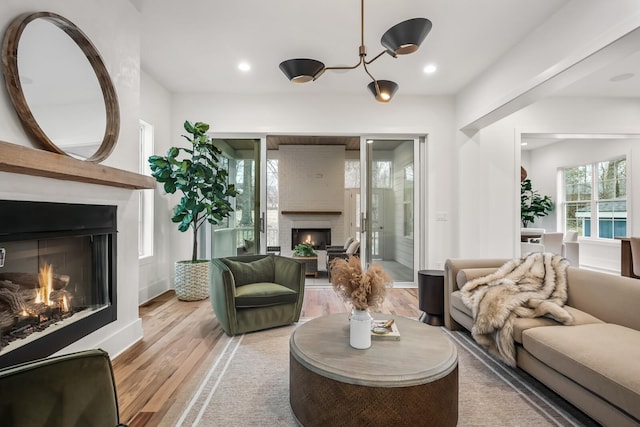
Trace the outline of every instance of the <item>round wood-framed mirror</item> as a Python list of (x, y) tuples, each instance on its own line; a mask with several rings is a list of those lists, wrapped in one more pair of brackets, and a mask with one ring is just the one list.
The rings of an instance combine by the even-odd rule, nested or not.
[(120, 124), (119, 106), (115, 89), (105, 65), (98, 51), (85, 34), (73, 23), (60, 15), (49, 12), (37, 12), (20, 15), (10, 24), (4, 35), (2, 64), (7, 90), (18, 115), (23, 124), (46, 150), (93, 162), (100, 162), (108, 157), (117, 142)]

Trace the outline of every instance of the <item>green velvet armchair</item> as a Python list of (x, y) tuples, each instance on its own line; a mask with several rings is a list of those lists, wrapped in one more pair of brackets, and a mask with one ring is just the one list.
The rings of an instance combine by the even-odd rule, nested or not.
[(125, 426), (119, 422), (118, 404), (112, 368), (108, 354), (101, 350), (88, 350), (75, 353), (38, 360), (2, 369), (0, 375), (0, 425), (16, 427), (33, 427), (37, 426), (60, 427), (82, 426), (103, 427)]
[(304, 265), (293, 259), (270, 254), (262, 255), (241, 256), (213, 259), (210, 271), (210, 298), (213, 309), (225, 333), (230, 336), (290, 324), (299, 321), (304, 295), (305, 273)]

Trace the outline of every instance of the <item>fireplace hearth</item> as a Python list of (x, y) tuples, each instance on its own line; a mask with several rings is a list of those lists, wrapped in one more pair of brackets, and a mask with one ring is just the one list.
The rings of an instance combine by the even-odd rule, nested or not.
[(0, 368), (47, 356), (57, 351), (115, 320), (117, 315), (116, 296), (116, 206), (14, 201), (0, 200), (0, 252), (4, 257), (4, 263), (0, 265)]

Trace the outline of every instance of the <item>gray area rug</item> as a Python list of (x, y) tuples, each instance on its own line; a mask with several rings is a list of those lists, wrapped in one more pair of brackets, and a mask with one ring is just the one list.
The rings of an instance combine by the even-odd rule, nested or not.
[[(229, 338), (225, 335), (220, 341), (218, 350), (199, 376), (193, 379), (192, 394), (175, 403), (160, 425), (169, 426), (297, 426), (289, 405), (289, 337), (296, 326), (289, 326)], [(525, 373), (498, 362), (478, 347), (469, 335), (463, 332), (450, 332), (443, 328), (442, 332), (448, 335), (457, 345), (459, 360), (459, 417), (458, 426), (597, 426), (594, 422)], [(429, 425), (426, 417), (424, 425)]]

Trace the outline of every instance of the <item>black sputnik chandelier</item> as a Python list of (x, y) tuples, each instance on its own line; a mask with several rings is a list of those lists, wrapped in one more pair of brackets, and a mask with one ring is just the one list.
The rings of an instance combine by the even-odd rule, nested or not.
[(358, 50), (359, 58), (358, 63), (352, 66), (337, 66), (327, 67), (320, 61), (314, 59), (300, 58), (286, 60), (280, 63), (279, 67), (289, 80), (295, 83), (304, 83), (317, 80), (326, 70), (351, 70), (363, 66), (365, 72), (372, 80), (367, 87), (379, 102), (389, 102), (398, 89), (398, 84), (389, 80), (376, 80), (367, 67), (386, 53), (395, 58), (399, 55), (404, 55), (416, 52), (432, 28), (432, 22), (425, 18), (414, 18), (399, 23), (392, 27), (383, 34), (381, 41), (384, 50), (368, 62), (366, 59), (367, 53), (364, 43), (364, 0), (361, 0), (361, 42)]

